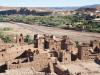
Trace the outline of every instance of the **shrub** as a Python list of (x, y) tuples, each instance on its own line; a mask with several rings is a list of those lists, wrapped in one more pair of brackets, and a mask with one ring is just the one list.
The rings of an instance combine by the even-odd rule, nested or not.
[(26, 35), (24, 41), (25, 42), (29, 44), (33, 43), (32, 42), (32, 40), (30, 36), (30, 35)]

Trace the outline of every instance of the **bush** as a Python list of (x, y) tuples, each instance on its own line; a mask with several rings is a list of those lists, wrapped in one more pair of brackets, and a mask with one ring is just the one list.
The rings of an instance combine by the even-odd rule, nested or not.
[(29, 44), (33, 43), (32, 42), (32, 40), (30, 36), (30, 35), (26, 35), (24, 41), (25, 42)]
[(6, 27), (5, 28), (4, 26), (3, 31), (8, 31), (12, 30), (12, 28)]
[(6, 43), (11, 43), (12, 42), (12, 38), (9, 36), (7, 35), (3, 38), (1, 39)]
[(1, 31), (0, 32), (0, 38), (3, 38), (4, 37), (4, 33)]

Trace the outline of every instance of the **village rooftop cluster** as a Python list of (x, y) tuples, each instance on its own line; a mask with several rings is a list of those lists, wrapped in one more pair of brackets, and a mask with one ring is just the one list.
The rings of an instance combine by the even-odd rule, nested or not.
[[(90, 43), (85, 43), (76, 42), (72, 40), (66, 35), (65, 35), (61, 37), (57, 37), (53, 35), (37, 34), (34, 35), (32, 42), (32, 44), (26, 44), (24, 41), (24, 36), (23, 34), (19, 34), (19, 35), (12, 36), (13, 40), (13, 42), (11, 43), (4, 43), (1, 39), (0, 42), (0, 63), (2, 63), (1, 67), (0, 65), (0, 70), (1, 74), (12, 75), (99, 75), (100, 73), (99, 64), (100, 66), (100, 40), (91, 40)], [(84, 63), (88, 63), (93, 64), (93, 65), (92, 65), (87, 67), (84, 66)], [(92, 71), (90, 67), (95, 67), (93, 66), (94, 65), (96, 65), (96, 67)], [(75, 67), (75, 64), (77, 65), (78, 63), (78, 66)], [(73, 64), (74, 66), (72, 66)], [(78, 72), (77, 70), (78, 68)]]

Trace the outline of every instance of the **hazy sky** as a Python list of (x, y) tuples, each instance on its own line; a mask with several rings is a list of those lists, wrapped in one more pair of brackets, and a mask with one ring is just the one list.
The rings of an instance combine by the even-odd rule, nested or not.
[(60, 6), (58, 7), (62, 6), (60, 7), (67, 6), (80, 6), (89, 5), (96, 4), (100, 4), (100, 0), (0, 0), (0, 6), (22, 6), (35, 7), (51, 7)]

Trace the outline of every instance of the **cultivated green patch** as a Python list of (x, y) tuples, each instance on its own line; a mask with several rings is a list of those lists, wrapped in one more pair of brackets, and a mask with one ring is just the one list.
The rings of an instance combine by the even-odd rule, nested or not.
[(0, 21), (3, 22), (9, 22), (13, 21), (14, 22), (18, 22), (25, 23), (33, 25), (35, 24), (40, 25), (52, 27), (59, 27), (65, 29), (75, 30), (82, 31), (96, 32), (100, 32), (100, 22), (97, 22), (93, 21), (96, 17), (95, 16), (85, 15), (79, 15), (75, 14), (77, 15), (65, 16), (39, 16), (27, 15), (29, 16), (21, 15), (16, 15), (4, 16), (0, 16)]

